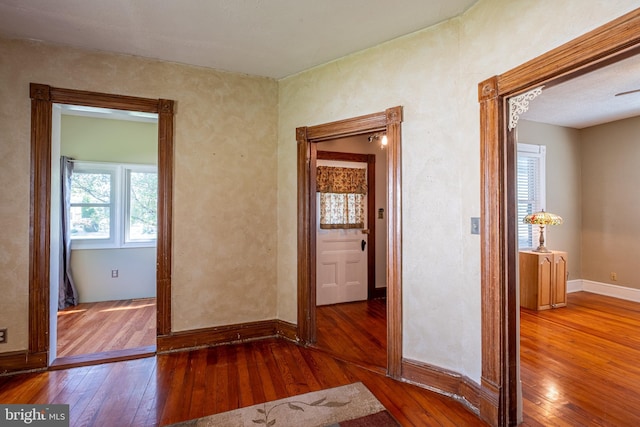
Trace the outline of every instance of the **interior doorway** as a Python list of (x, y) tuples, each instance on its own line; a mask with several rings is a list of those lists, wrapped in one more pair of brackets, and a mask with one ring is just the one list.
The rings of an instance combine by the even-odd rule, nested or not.
[(386, 371), (389, 376), (400, 377), (401, 369), (402, 338), (401, 311), (401, 203), (400, 162), (402, 107), (394, 107), (383, 112), (310, 127), (298, 128), (296, 134), (298, 146), (298, 337), (304, 344), (314, 344), (317, 340), (316, 291), (316, 239), (315, 226), (317, 222), (316, 213), (315, 180), (315, 176), (320, 142), (357, 135), (369, 135), (377, 132), (384, 133), (387, 138), (387, 187), (386, 220), (388, 226), (386, 236), (386, 272), (387, 296), (386, 312), (387, 318), (387, 362)]
[(318, 143), (316, 181), (316, 188), (311, 190), (316, 196), (316, 223), (314, 227), (317, 237), (317, 255), (316, 312), (317, 340), (314, 346), (351, 362), (382, 370), (386, 368), (387, 339), (386, 298), (386, 224), (385, 216), (387, 187), (387, 154), (382, 132), (347, 137)]
[[(52, 239), (59, 239), (51, 233), (51, 212), (50, 208), (52, 181), (51, 165), (52, 153), (52, 112), (54, 103), (131, 111), (138, 111), (158, 114), (158, 192), (156, 268), (156, 294), (157, 298), (156, 321), (156, 337), (171, 334), (171, 212), (172, 198), (174, 101), (168, 100), (143, 98), (57, 88), (46, 85), (31, 83), (30, 94), (32, 107), (31, 124), (32, 157), (31, 166), (31, 202), (30, 221), (31, 227), (29, 256), (30, 260), (29, 285), (29, 336), (28, 355), (30, 369), (52, 366), (55, 354), (51, 350), (51, 326), (57, 313), (49, 308), (57, 303), (58, 295), (53, 295), (50, 289), (51, 278), (54, 272), (51, 260)], [(129, 352), (125, 354), (115, 354), (104, 360), (122, 360), (145, 356), (150, 352)], [(89, 359), (80, 364), (96, 363)]]
[(508, 201), (515, 201), (515, 132), (509, 121), (517, 120), (519, 112), (509, 111), (509, 99), (543, 85), (552, 85), (638, 53), (640, 49), (640, 10), (636, 10), (501, 75), (493, 77), (479, 84), (482, 189), (481, 193), (482, 311), (482, 380), (484, 391), (481, 404), (481, 416), (496, 425), (515, 425), (518, 420), (518, 318), (519, 304), (517, 298), (517, 253), (515, 204)]
[(50, 358), (55, 360), (54, 365), (67, 365), (82, 360), (99, 360), (122, 351), (155, 352), (156, 298), (155, 270), (156, 258), (155, 235), (157, 228), (157, 153), (158, 118), (156, 113), (110, 109), (55, 103), (53, 107), (52, 150), (52, 178), (51, 201), (51, 293), (58, 296), (58, 304), (50, 306), (52, 313), (57, 311), (57, 319), (51, 316), (50, 331)]

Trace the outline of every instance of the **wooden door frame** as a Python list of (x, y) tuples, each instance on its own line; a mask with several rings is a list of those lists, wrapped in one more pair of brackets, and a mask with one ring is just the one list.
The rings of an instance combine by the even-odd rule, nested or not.
[(174, 121), (174, 101), (165, 99), (151, 99), (59, 88), (43, 84), (30, 83), (31, 111), (31, 186), (29, 268), (29, 341), (25, 365), (31, 368), (46, 367), (48, 363), (50, 316), (50, 235), (51, 173), (52, 107), (56, 103), (145, 112), (158, 114), (158, 189), (156, 281), (157, 293), (157, 335), (162, 336), (171, 334), (171, 239)]
[(517, 425), (517, 396), (519, 356), (517, 352), (519, 304), (516, 297), (517, 228), (515, 206), (515, 130), (508, 130), (509, 115), (509, 98), (525, 93), (542, 85), (551, 86), (628, 57), (640, 53), (640, 8), (631, 12), (507, 72), (481, 82), (478, 87), (480, 110), (481, 189), (481, 288), (482, 310), (482, 370), (479, 415), (493, 425)]
[(387, 220), (387, 375), (400, 379), (402, 356), (402, 337), (401, 240), (402, 236), (401, 219), (401, 137), (402, 107), (398, 106), (377, 113), (314, 126), (296, 128), (296, 138), (298, 145), (297, 187), (298, 213), (298, 293), (297, 338), (305, 345), (316, 341), (316, 299), (315, 288), (316, 284), (315, 213), (315, 197), (312, 197), (311, 189), (315, 187), (315, 177), (311, 173), (316, 167), (316, 148), (315, 143), (327, 140), (375, 132), (386, 132), (388, 143), (388, 153), (387, 170), (388, 175)]
[[(367, 251), (367, 299), (373, 299), (376, 295), (376, 290), (375, 285), (376, 281), (375, 268), (376, 231), (375, 220), (375, 174), (376, 158), (375, 154), (371, 154), (351, 153), (316, 150), (316, 160), (331, 160), (347, 162), (354, 162), (367, 163), (367, 229), (369, 230), (367, 242), (368, 246)], [(317, 222), (318, 218), (315, 214), (317, 205), (311, 213), (313, 226), (312, 230), (316, 230)], [(311, 195), (316, 193), (315, 186), (309, 190)], [(311, 147), (314, 151), (317, 144), (312, 144)], [(314, 179), (310, 183), (315, 184)]]

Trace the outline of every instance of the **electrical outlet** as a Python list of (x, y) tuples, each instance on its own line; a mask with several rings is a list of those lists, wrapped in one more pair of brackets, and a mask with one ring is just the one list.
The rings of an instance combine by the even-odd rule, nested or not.
[(114, 278), (118, 278), (119, 276), (119, 270), (115, 269), (111, 270), (111, 277)]
[(613, 272), (611, 272), (610, 275), (610, 279), (613, 281), (617, 281), (617, 273)]
[(0, 343), (7, 343), (7, 328), (3, 328), (1, 329), (0, 330)]

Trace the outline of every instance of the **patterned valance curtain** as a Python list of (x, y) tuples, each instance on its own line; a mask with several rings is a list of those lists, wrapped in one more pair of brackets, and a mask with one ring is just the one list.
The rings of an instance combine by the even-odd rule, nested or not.
[(318, 166), (316, 178), (317, 182), (317, 191), (321, 193), (358, 194), (367, 194), (367, 184), (366, 169), (362, 169), (322, 166)]
[(365, 196), (367, 192), (367, 182), (366, 169), (319, 166), (316, 173), (317, 191), (320, 195), (320, 229), (345, 229), (364, 228), (365, 210)]

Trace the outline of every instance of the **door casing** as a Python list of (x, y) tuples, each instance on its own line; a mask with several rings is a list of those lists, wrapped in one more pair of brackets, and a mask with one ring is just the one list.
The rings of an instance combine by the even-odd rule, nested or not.
[(508, 99), (542, 85), (548, 87), (640, 53), (640, 12), (639, 8), (505, 73), (486, 80), (478, 84), (478, 95), (480, 106), (481, 198), (481, 293), (482, 315), (482, 367), (479, 411), (481, 417), (492, 425), (517, 425), (518, 399), (517, 392), (519, 357), (517, 353), (519, 304), (516, 298), (517, 229), (515, 209), (515, 183), (516, 139), (514, 130), (508, 130), (507, 124), (509, 120)]
[(316, 143), (332, 139), (376, 132), (385, 132), (388, 140), (388, 151), (387, 174), (388, 178), (387, 213), (388, 226), (387, 231), (387, 375), (399, 379), (401, 375), (402, 346), (401, 231), (401, 137), (402, 107), (398, 106), (381, 112), (314, 126), (296, 128), (296, 138), (298, 145), (298, 195), (298, 311), (297, 338), (304, 344), (314, 343), (316, 339), (316, 278), (315, 197), (312, 197), (311, 189), (315, 187), (315, 176), (311, 173), (316, 167), (317, 150)]
[(174, 101), (165, 99), (153, 99), (58, 88), (43, 84), (30, 83), (31, 111), (31, 194), (29, 252), (29, 338), (27, 356), (29, 368), (40, 368), (48, 366), (49, 339), (50, 287), (50, 234), (52, 109), (54, 103), (146, 112), (158, 114), (158, 208), (156, 285), (157, 289), (157, 336), (171, 335), (171, 235), (174, 125)]

